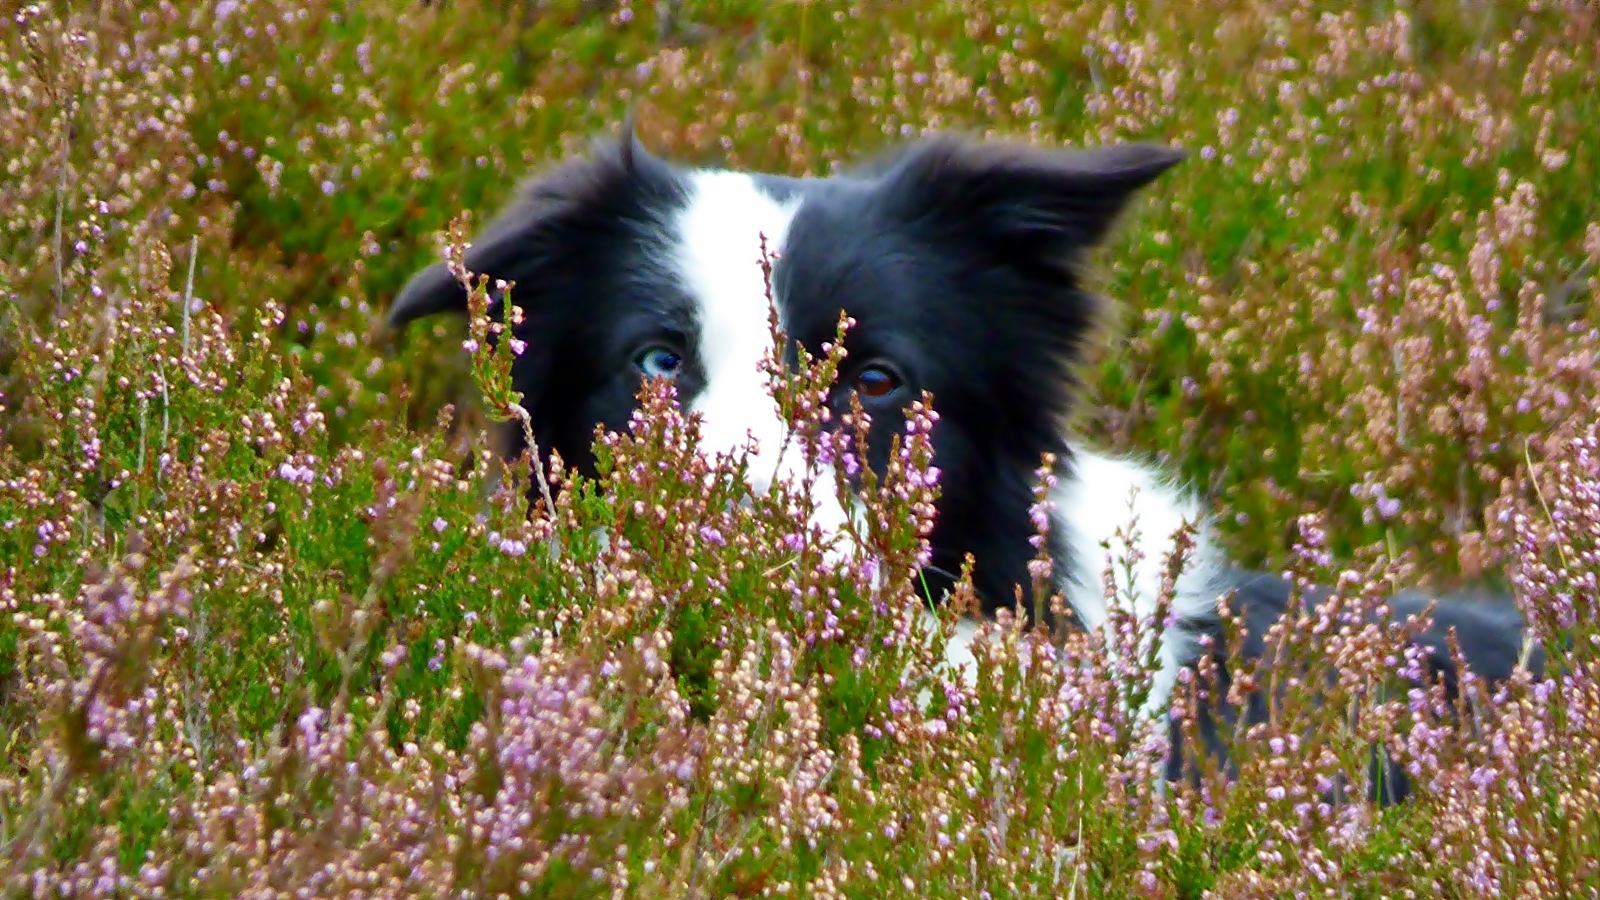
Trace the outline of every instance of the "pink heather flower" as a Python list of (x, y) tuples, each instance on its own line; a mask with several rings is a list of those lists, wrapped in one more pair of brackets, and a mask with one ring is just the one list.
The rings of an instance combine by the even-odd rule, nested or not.
[(287, 461), (279, 465), (278, 476), (291, 483), (309, 485), (315, 482), (315, 471), (308, 467), (296, 465)]
[(315, 758), (321, 755), (324, 749), (320, 745), (320, 726), (326, 716), (325, 710), (314, 706), (309, 708), (298, 718), (297, 723), (309, 755)]
[(844, 454), (844, 466), (846, 475), (852, 478), (856, 476), (860, 473), (861, 469), (858, 457), (853, 453), (848, 452)]
[(876, 557), (868, 556), (862, 561), (861, 567), (861, 571), (864, 581), (868, 583), (872, 583), (876, 582), (879, 572), (879, 562)]
[(1051, 515), (1055, 505), (1047, 500), (1031, 505), (1030, 510), (1030, 520), (1037, 533), (1048, 533), (1050, 529)]
[(509, 343), (513, 354), (518, 356), (522, 355), (526, 348), (526, 342), (513, 336), (510, 338)]
[(469, 338), (462, 343), (463, 349), (470, 354), (471, 353), (476, 353), (479, 346), (477, 340)]

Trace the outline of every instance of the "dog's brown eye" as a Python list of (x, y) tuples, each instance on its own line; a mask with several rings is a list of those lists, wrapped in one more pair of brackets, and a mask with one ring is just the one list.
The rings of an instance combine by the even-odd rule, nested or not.
[(855, 382), (855, 390), (864, 397), (879, 398), (887, 396), (895, 391), (900, 386), (900, 379), (892, 372), (885, 368), (877, 366), (869, 366), (861, 371), (857, 376)]

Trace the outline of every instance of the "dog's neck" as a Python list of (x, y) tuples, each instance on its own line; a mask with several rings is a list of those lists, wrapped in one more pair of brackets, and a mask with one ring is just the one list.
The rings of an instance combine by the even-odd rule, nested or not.
[[(1153, 613), (1179, 532), (1186, 526), (1192, 529), (1193, 541), (1175, 586), (1172, 613), (1181, 620), (1205, 616), (1213, 607), (1215, 597), (1205, 593), (1221, 561), (1211, 535), (1210, 520), (1195, 496), (1172, 483), (1154, 468), (1125, 457), (1120, 458), (1074, 447), (1066, 472), (1051, 493), (1053, 528), (1059, 529), (1065, 549), (1065, 567), (1058, 563), (1057, 584), (1086, 628), (1100, 629), (1108, 617), (1108, 603), (1134, 603), (1132, 610), (1144, 619)], [(1108, 572), (1114, 577), (1114, 597), (1107, 597), (1106, 579)]]
[[(1148, 711), (1166, 704), (1181, 665), (1191, 662), (1200, 650), (1185, 630), (1173, 626), (1213, 618), (1226, 564), (1211, 532), (1211, 522), (1195, 496), (1163, 477), (1158, 470), (1132, 460), (1077, 448), (1072, 455), (1069, 477), (1061, 479), (1052, 494), (1054, 527), (1061, 529), (1066, 550), (1065, 571), (1058, 572), (1057, 582), (1075, 613), (1089, 629), (1107, 629), (1113, 605), (1131, 613), (1143, 647), (1160, 638), (1160, 667), (1145, 705)], [(1191, 528), (1192, 540), (1172, 588), (1164, 622), (1153, 621), (1181, 530)], [(1107, 574), (1113, 581), (1108, 597)]]
[[(1057, 485), (1049, 492), (1052, 586), (1068, 603), (1074, 624), (1090, 631), (1134, 630), (1138, 656), (1159, 642), (1160, 665), (1144, 707), (1148, 713), (1163, 708), (1175, 684), (1178, 668), (1194, 659), (1199, 649), (1179, 623), (1204, 621), (1214, 616), (1226, 562), (1213, 540), (1208, 519), (1196, 498), (1162, 476), (1158, 470), (1131, 459), (1098, 453), (1082, 446), (1072, 446), (1056, 470)], [(1036, 532), (1030, 517), (1031, 496), (1013, 498), (987, 531), (967, 537), (990, 552), (976, 552), (979, 590), (994, 592), (982, 600), (987, 614), (1016, 604), (1016, 585), (1028, 583), (1027, 563), (1035, 553), (1027, 538)], [(1154, 621), (1170, 559), (1183, 526), (1192, 527), (1193, 540), (1172, 590), (1166, 621)], [(970, 644), (975, 629), (964, 621), (947, 646), (946, 660), (972, 674)], [(1125, 636), (1107, 644), (1112, 653), (1128, 644)], [(1011, 589), (1009, 595), (997, 596), (999, 584)], [(1114, 607), (1132, 614), (1112, 616)], [(991, 539), (1003, 534), (1004, 546)], [(1023, 614), (1033, 612), (1025, 599)]]

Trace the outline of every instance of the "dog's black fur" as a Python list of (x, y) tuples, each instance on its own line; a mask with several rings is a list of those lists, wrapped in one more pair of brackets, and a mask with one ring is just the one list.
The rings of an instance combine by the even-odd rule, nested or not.
[[(1523, 617), (1510, 597), (1483, 589), (1471, 589), (1437, 596), (1415, 589), (1405, 589), (1388, 598), (1389, 614), (1401, 623), (1435, 605), (1427, 628), (1414, 639), (1426, 652), (1426, 680), (1419, 687), (1442, 681), (1447, 699), (1454, 703), (1460, 688), (1460, 678), (1449, 643), (1452, 633), (1473, 674), (1493, 685), (1507, 680), (1520, 664), (1539, 678), (1547, 666), (1543, 648), (1536, 644), (1525, 647)], [(1332, 593), (1326, 588), (1315, 589), (1295, 603), (1289, 581), (1281, 577), (1235, 569), (1228, 581), (1232, 594), (1230, 608), (1243, 619), (1241, 657), (1251, 662), (1268, 656), (1267, 633), (1291, 610), (1314, 617)], [(1242, 719), (1247, 726), (1268, 721), (1269, 710), (1267, 693), (1259, 689), (1248, 694), (1242, 711), (1231, 703), (1197, 704), (1197, 726), (1203, 752), (1231, 769), (1224, 733), (1232, 732)], [(1375, 748), (1369, 775), (1367, 797), (1386, 805), (1403, 801), (1413, 790), (1405, 769)], [(1185, 629), (1211, 637), (1217, 672), (1216, 683), (1206, 686), (1215, 698), (1226, 698), (1233, 679), (1227, 660), (1227, 638), (1219, 616), (1184, 623)], [(1167, 777), (1174, 782), (1183, 776), (1185, 739), (1177, 723), (1171, 725)]]

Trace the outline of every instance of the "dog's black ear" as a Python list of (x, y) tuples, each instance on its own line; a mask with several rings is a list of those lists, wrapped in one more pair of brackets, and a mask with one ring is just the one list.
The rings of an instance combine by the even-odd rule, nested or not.
[[(607, 216), (616, 217), (636, 187), (648, 182), (661, 183), (668, 176), (665, 163), (651, 155), (638, 138), (631, 114), (625, 119), (619, 139), (597, 145), (589, 157), (567, 162), (521, 185), (512, 204), (472, 241), (463, 260), (474, 280), (485, 273), (492, 279), (518, 282), (517, 303), (523, 306), (542, 268), (562, 259), (564, 246), (587, 226), (607, 227)], [(412, 321), (440, 313), (466, 314), (468, 293), (442, 260), (419, 271), (400, 291), (389, 308), (389, 326), (399, 328)]]
[(1101, 242), (1136, 192), (1186, 157), (1183, 151), (1160, 144), (1136, 143), (1075, 150), (1056, 150), (1009, 143), (985, 143), (941, 135), (918, 143), (899, 156), (883, 175), (886, 205), (905, 221), (958, 232), (963, 239), (984, 241), (1006, 252), (1071, 252), (1090, 248)]

